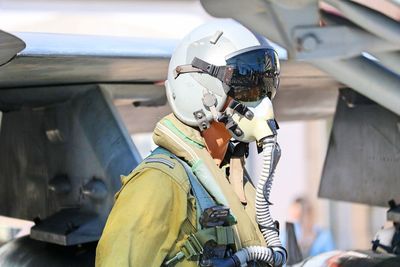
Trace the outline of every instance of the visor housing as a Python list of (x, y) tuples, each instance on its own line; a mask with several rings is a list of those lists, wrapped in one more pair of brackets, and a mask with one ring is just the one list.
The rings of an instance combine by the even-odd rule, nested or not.
[(224, 81), (229, 87), (228, 95), (239, 101), (248, 102), (259, 101), (266, 97), (273, 98), (279, 86), (279, 79), (280, 67), (277, 53), (271, 47), (255, 47), (237, 51), (233, 54), (227, 56), (226, 60), (227, 64), (226, 72), (231, 72), (229, 75), (230, 79)]
[(273, 98), (279, 86), (279, 82), (280, 66), (278, 56), (274, 49), (270, 47), (257, 46), (240, 50), (227, 56), (226, 59), (226, 66), (216, 66), (196, 57), (193, 59), (192, 64), (177, 66), (175, 70), (175, 80), (180, 74), (187, 73), (206, 73), (219, 79), (223, 83), (226, 93), (237, 101), (248, 102), (252, 102), (261, 100), (266, 97)]

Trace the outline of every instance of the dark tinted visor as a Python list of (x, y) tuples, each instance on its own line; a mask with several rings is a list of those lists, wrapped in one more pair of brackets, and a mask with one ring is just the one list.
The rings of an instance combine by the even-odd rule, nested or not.
[(251, 102), (260, 100), (266, 97), (272, 98), (275, 94), (279, 86), (279, 79), (280, 67), (277, 53), (271, 48), (258, 48), (260, 47), (236, 52), (236, 53), (226, 58), (227, 66), (227, 70), (231, 73), (229, 81), (226, 82), (229, 87), (228, 95), (239, 101)]

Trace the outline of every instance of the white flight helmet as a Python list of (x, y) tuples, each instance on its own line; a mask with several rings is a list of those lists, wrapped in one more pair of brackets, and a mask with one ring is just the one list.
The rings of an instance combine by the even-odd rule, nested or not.
[(197, 126), (202, 130), (206, 129), (209, 122), (216, 118), (216, 112), (220, 112), (224, 107), (228, 95), (240, 102), (258, 102), (267, 97), (272, 99), (279, 84), (279, 60), (276, 53), (268, 43), (265, 38), (252, 32), (234, 20), (228, 19), (219, 19), (203, 25), (197, 28), (186, 36), (177, 47), (171, 58), (168, 71), (168, 79), (165, 84), (167, 97), (173, 112), (179, 120), (190, 126)]

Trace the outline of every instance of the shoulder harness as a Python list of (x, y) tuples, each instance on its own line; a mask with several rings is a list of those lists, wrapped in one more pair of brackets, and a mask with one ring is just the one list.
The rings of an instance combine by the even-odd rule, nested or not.
[[(186, 233), (184, 240), (178, 241), (177, 244), (182, 244), (179, 249), (178, 253), (164, 262), (163, 266), (173, 266), (184, 258), (190, 261), (199, 261), (209, 257), (216, 258), (225, 258), (227, 250), (236, 250), (235, 239), (235, 233), (232, 226), (236, 223), (234, 218), (230, 213), (229, 208), (219, 205), (215, 201), (201, 184), (193, 172), (190, 166), (184, 161), (169, 151), (164, 148), (159, 147), (152, 151), (151, 155), (144, 159), (144, 163), (158, 163), (166, 165), (173, 169), (176, 161), (184, 167), (191, 187), (191, 191), (196, 200), (197, 214), (198, 221), (197, 226), (198, 230), (194, 233)], [(155, 156), (161, 154), (169, 157), (172, 161), (159, 157)]]

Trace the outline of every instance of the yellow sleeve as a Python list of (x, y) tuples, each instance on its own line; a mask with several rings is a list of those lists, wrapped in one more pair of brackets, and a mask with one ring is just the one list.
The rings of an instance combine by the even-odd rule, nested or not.
[(187, 196), (184, 190), (167, 174), (157, 169), (145, 169), (139, 174), (126, 184), (119, 195), (110, 214), (97, 248), (96, 255), (96, 267), (111, 266), (133, 266), (140, 267), (161, 266), (165, 258), (177, 239), (181, 226), (187, 215)]

